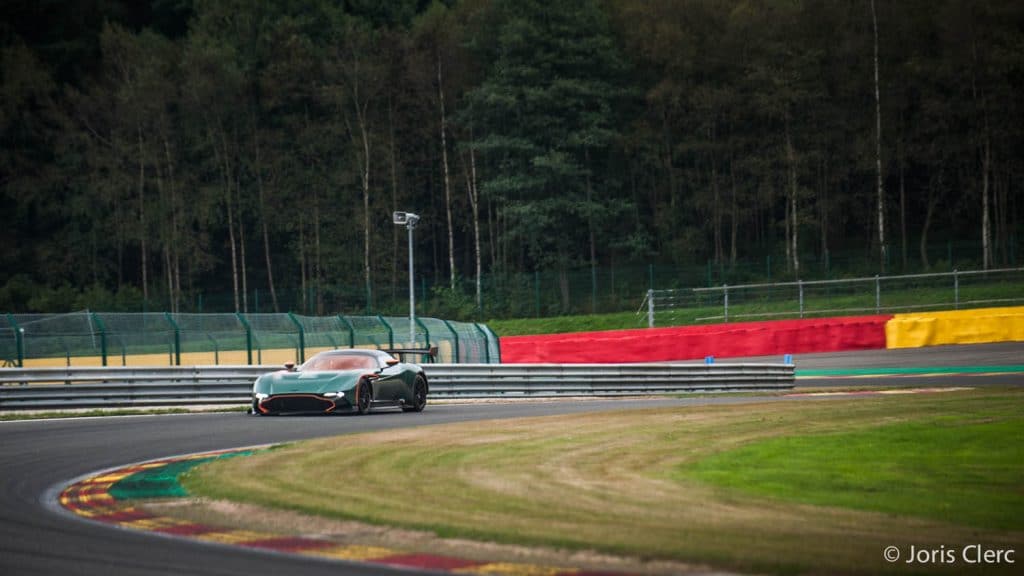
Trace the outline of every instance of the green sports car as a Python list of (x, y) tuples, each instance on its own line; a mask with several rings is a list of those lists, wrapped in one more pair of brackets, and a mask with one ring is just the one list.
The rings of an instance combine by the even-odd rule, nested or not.
[(427, 350), (377, 350), (357, 349), (335, 350), (318, 353), (298, 368), (292, 363), (285, 364), (285, 369), (260, 376), (254, 383), (252, 393), (252, 415), (335, 413), (351, 412), (365, 414), (378, 407), (398, 407), (407, 412), (421, 412), (425, 407), (429, 390), (427, 379), (422, 368), (416, 364), (404, 363), (394, 356), (406, 354), (424, 354), (433, 357), (436, 353), (434, 348)]

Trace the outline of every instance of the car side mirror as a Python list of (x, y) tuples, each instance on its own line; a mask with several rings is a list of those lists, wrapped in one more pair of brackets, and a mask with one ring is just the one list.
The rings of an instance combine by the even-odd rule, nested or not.
[(295, 369), (295, 362), (287, 362), (284, 364), (284, 368), (288, 371), (294, 371)]
[(387, 366), (391, 367), (397, 365), (400, 361), (396, 359), (387, 359), (386, 362)]

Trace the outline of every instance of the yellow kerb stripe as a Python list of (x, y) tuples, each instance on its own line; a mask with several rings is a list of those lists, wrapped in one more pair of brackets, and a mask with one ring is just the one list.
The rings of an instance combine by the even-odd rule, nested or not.
[(327, 548), (307, 550), (302, 554), (326, 557), (335, 559), (346, 560), (359, 561), (377, 558), (382, 558), (399, 554), (398, 552), (385, 548), (366, 546), (337, 546)]
[(271, 534), (240, 530), (232, 530), (234, 531), (213, 532), (195, 536), (200, 540), (209, 541), (227, 544), (234, 544), (253, 541), (266, 540), (274, 538), (279, 536)]
[(510, 563), (491, 563), (458, 570), (454, 571), (461, 573), (494, 575), (509, 576), (554, 576), (558, 574), (572, 574), (578, 572), (576, 569), (546, 566)]

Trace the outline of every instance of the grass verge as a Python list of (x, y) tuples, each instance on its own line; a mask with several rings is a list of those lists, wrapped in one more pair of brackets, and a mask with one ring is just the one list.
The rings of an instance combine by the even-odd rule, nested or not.
[[(951, 547), (972, 544), (1018, 549), (1024, 537), (1020, 514), (1024, 507), (1019, 439), (1024, 396), (1020, 391), (986, 389), (930, 395), (881, 396), (852, 399), (677, 408), (448, 425), (308, 441), (269, 453), (206, 465), (182, 478), (189, 493), (337, 518), (432, 531), (442, 536), (577, 549), (710, 565), (723, 569), (775, 573), (963, 573), (964, 566), (886, 564), (881, 557), (886, 546)], [(890, 452), (887, 466), (865, 457)], [(884, 486), (885, 507), (872, 504)], [(750, 453), (763, 459), (747, 464)]]

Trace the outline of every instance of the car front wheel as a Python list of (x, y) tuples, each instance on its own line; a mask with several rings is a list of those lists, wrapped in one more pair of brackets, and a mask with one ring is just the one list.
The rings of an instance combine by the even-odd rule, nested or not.
[(373, 391), (372, 384), (366, 379), (360, 381), (357, 391), (357, 396), (356, 405), (358, 414), (362, 415), (366, 414), (370, 411), (372, 404)]

